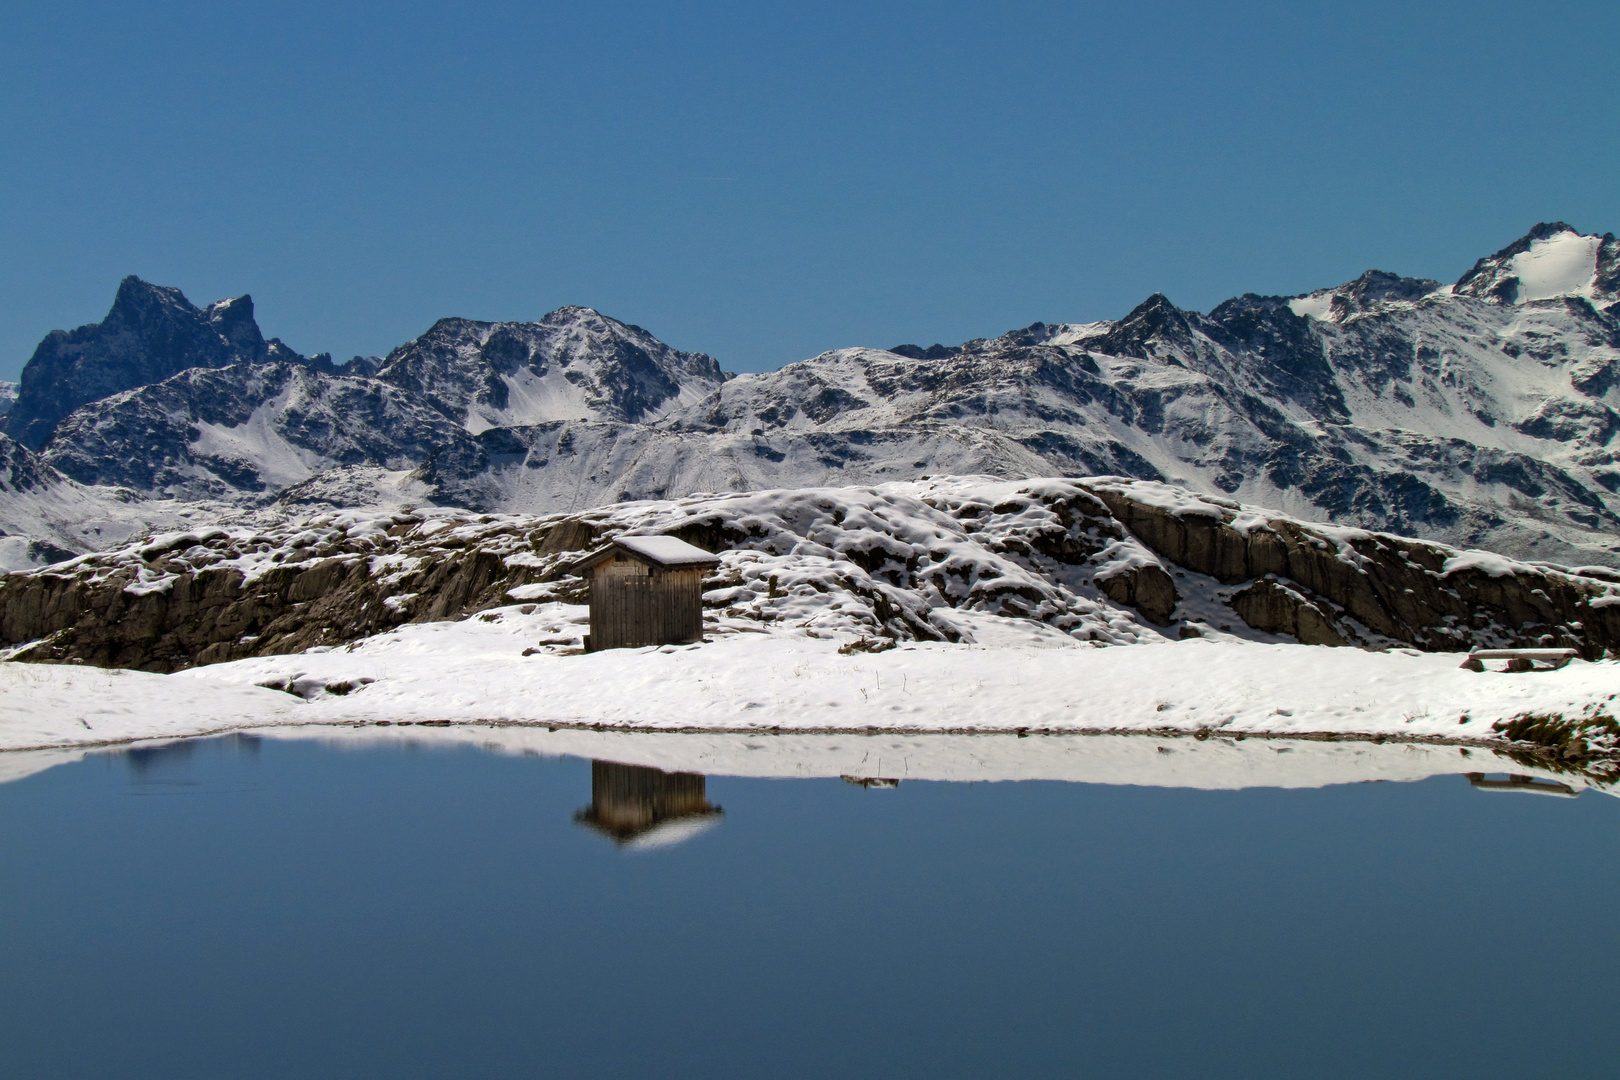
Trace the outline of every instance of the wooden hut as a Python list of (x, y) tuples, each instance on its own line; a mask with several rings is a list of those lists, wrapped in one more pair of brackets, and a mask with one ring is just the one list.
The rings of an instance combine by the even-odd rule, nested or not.
[(718, 557), (672, 536), (624, 536), (569, 567), (588, 579), (590, 632), (586, 639), (587, 652), (613, 648), (697, 642), (702, 636), (702, 579), (704, 572), (720, 564)]
[(577, 812), (574, 819), (604, 834), (621, 846), (653, 846), (678, 842), (717, 822), (724, 812), (706, 800), (706, 777), (700, 774), (663, 771), (655, 768), (592, 760), (592, 805)]

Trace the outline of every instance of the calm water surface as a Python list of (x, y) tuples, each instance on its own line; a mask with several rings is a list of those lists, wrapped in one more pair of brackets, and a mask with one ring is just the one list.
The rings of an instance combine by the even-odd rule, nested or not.
[[(1615, 1076), (1609, 1015), (1620, 994), (1620, 801), (1595, 793), (1564, 799), (1475, 791), (1460, 777), (1303, 790), (1202, 791), (1039, 782), (981, 784), (907, 783), (886, 791), (830, 780), (689, 779), (648, 796), (648, 774), (596, 767), (584, 760), (231, 738), (92, 758), (0, 786), (0, 1073), (8, 1077), (224, 1077), (921, 1076), (1276, 1077)], [(710, 826), (676, 845), (637, 848), (635, 810), (661, 798), (663, 815), (720, 807), (664, 828)]]

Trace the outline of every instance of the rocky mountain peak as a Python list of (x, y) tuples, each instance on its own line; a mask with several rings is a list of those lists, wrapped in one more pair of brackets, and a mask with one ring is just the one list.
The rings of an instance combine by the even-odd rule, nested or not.
[(1512, 305), (1577, 296), (1599, 307), (1612, 307), (1620, 298), (1620, 244), (1611, 233), (1600, 236), (1583, 234), (1564, 222), (1538, 223), (1527, 234), (1491, 256), (1478, 260), (1473, 268), (1458, 281), (1453, 292), (1492, 303)]
[(255, 319), (252, 297), (246, 294), (237, 298), (217, 301), (206, 308), (206, 317), (225, 339), (237, 347), (244, 356), (262, 356), (266, 351), (266, 342)]
[(245, 360), (262, 360), (273, 351), (278, 359), (303, 360), (279, 342), (266, 342), (254, 320), (252, 298), (245, 296), (198, 309), (176, 288), (155, 285), (132, 275), (122, 281), (106, 319), (68, 331), (52, 331), (40, 344), (23, 370), (16, 404), (5, 418), (5, 431), (29, 449), (42, 448), (61, 420), (78, 407), (119, 392), (155, 383), (192, 367), (219, 367)]
[(197, 310), (178, 288), (162, 286), (147, 282), (135, 275), (128, 275), (120, 283), (105, 323), (130, 328), (153, 325), (164, 320), (186, 320), (194, 317)]
[(473, 433), (491, 428), (565, 420), (594, 419), (635, 422), (657, 419), (675, 407), (696, 402), (725, 381), (717, 363), (706, 354), (675, 351), (640, 327), (620, 322), (588, 307), (568, 306), (553, 311), (537, 322), (489, 322), (458, 318), (439, 319), (424, 335), (392, 351), (376, 370), (378, 378), (418, 394)]
[(1437, 280), (1423, 278), (1409, 278), (1372, 268), (1353, 281), (1333, 288), (1318, 290), (1287, 299), (1287, 306), (1294, 314), (1324, 322), (1343, 322), (1357, 316), (1387, 311), (1396, 306), (1411, 306), (1443, 288)]
[(1099, 352), (1142, 359), (1153, 359), (1159, 352), (1193, 351), (1193, 329), (1186, 313), (1176, 307), (1163, 293), (1154, 293), (1103, 334), (1088, 343), (1088, 347)]
[(902, 344), (891, 347), (887, 351), (903, 357), (919, 360), (933, 360), (946, 359), (958, 355), (962, 352), (962, 346), (948, 346), (936, 343), (926, 348), (921, 347), (915, 344)]
[(1394, 302), (1409, 303), (1418, 301), (1441, 288), (1441, 283), (1432, 279), (1407, 277), (1381, 270), (1372, 269), (1365, 272), (1354, 281), (1336, 290), (1336, 294), (1345, 300), (1347, 308), (1355, 312), (1369, 311), (1379, 304)]

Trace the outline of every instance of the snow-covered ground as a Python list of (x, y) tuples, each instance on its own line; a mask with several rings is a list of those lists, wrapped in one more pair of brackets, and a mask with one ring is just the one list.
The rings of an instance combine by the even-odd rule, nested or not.
[[(694, 738), (840, 735), (872, 750), (862, 737), (902, 737), (941, 779), (993, 743), (1020, 743), (1016, 735), (1128, 733), (1161, 737), (1172, 752), (1190, 751), (1203, 741), (1343, 735), (1365, 750), (1369, 738), (1481, 745), (1501, 739), (1492, 724), (1528, 713), (1580, 717), (1609, 712), (1620, 687), (1620, 662), (1574, 663), (1559, 671), (1512, 674), (1461, 670), (1456, 655), (1198, 639), (1143, 647), (1105, 647), (1084, 643), (1044, 624), (962, 612), (975, 644), (914, 642), (876, 653), (841, 651), (839, 640), (725, 619), (705, 644), (586, 653), (579, 650), (586, 609), (562, 604), (518, 604), (463, 621), (414, 624), (344, 647), (210, 665), (169, 676), (64, 665), (0, 664), (0, 751), (57, 750), (252, 729), (418, 724), (466, 726), (464, 738), (499, 742), (517, 727), (574, 729), (576, 735), (635, 732)], [(1107, 772), (1095, 757), (1071, 768), (1019, 748), (1010, 775)], [(852, 770), (851, 762), (835, 753), (813, 769)], [(771, 769), (797, 769), (789, 752), (777, 755)], [(28, 769), (0, 754), (0, 771)], [(951, 735), (956, 751), (929, 741)]]

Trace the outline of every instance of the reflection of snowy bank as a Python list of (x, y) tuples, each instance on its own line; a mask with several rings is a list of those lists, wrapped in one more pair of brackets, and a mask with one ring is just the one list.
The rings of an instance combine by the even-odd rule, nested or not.
[[(335, 750), (475, 748), (484, 752), (516, 756), (567, 756), (697, 777), (833, 778), (880, 787), (919, 781), (974, 782), (1035, 780), (1219, 790), (1261, 787), (1308, 788), (1363, 782), (1410, 782), (1441, 775), (1488, 776), (1490, 781), (1515, 775), (1574, 789), (1611, 790), (1607, 781), (1487, 748), (1415, 743), (1332, 742), (1283, 739), (1136, 735), (861, 735), (676, 734), (468, 724), (451, 726), (279, 727), (260, 729), (253, 735), (280, 740), (317, 740)], [(95, 753), (122, 753), (121, 749), (0, 753), (1, 779), (14, 779)], [(626, 830), (672, 822), (699, 828), (719, 818), (687, 812), (708, 807), (702, 788), (696, 788), (634, 823)]]
[[(1032, 622), (966, 614), (975, 644), (913, 642), (883, 652), (843, 654), (838, 643), (789, 630), (724, 634), (705, 645), (579, 654), (566, 630), (584, 616), (582, 609), (553, 604), (508, 607), (468, 621), (410, 625), (343, 648), (230, 662), (168, 675), (68, 666), (0, 664), (0, 749), (65, 748), (285, 725), (406, 724), (508, 724), (692, 733), (914, 735), (1000, 733), (968, 754), (996, 754), (1018, 733), (1128, 733), (1199, 736), (1211, 747), (1243, 737), (1394, 739), (1476, 746), (1503, 742), (1496, 725), (1524, 715), (1586, 717), (1609, 713), (1620, 684), (1620, 664), (1576, 662), (1558, 671), (1518, 674), (1461, 671), (1457, 655), (1207, 640), (1101, 648)], [(1194, 739), (1172, 739), (1160, 758), (1186, 753)], [(843, 761), (827, 775), (869, 775)], [(1031, 775), (1056, 777), (1042, 764)]]
[(630, 733), (520, 727), (465, 726), (444, 728), (269, 729), (261, 733), (274, 738), (317, 738), (336, 748), (410, 744), (421, 748), (471, 745), (495, 754), (562, 755), (638, 765), (674, 773), (770, 778), (972, 782), (1036, 780), (1220, 790), (1256, 787), (1306, 788), (1373, 781), (1408, 782), (1439, 775), (1516, 774), (1555, 779), (1579, 790), (1594, 785), (1588, 777), (1529, 765), (1524, 760), (1484, 748), (1419, 744), (1117, 735), (767, 735)]

